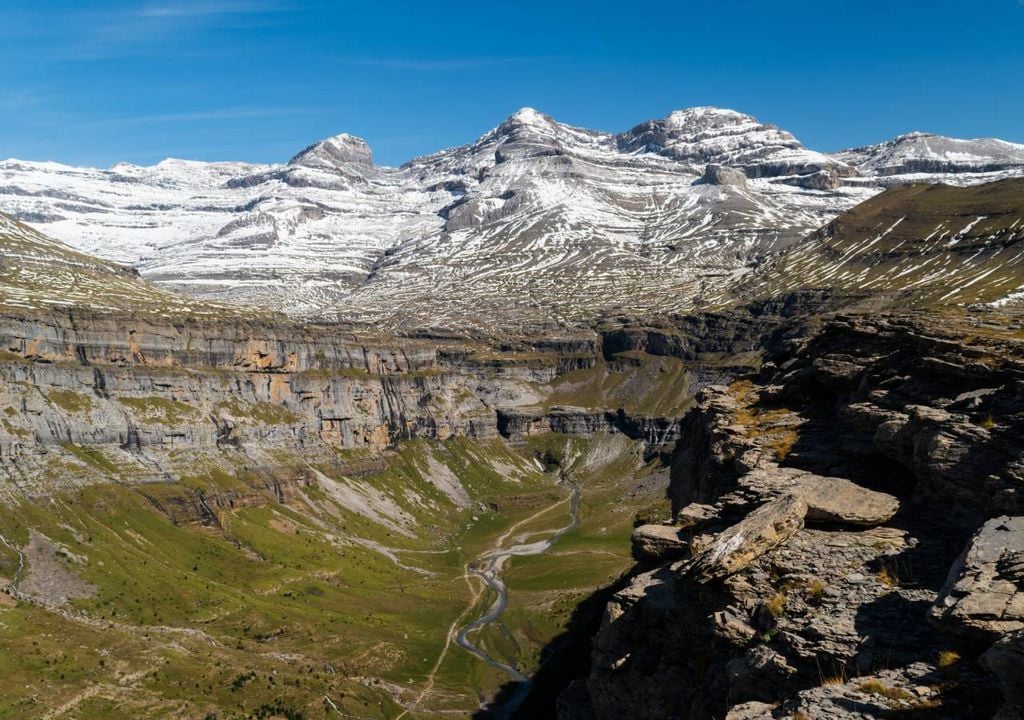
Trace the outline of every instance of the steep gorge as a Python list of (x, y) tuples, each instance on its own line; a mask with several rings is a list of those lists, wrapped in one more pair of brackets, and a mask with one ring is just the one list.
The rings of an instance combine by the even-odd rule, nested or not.
[[(10, 634), (0, 636), (5, 647), (37, 659), (7, 667), (4, 713), (31, 716), (66, 702), (83, 714), (188, 717), (193, 713), (288, 711), (312, 718), (338, 711), (377, 717), (459, 710), (470, 714), (506, 680), (446, 643), (445, 633), (491, 601), (483, 585), (469, 579), (468, 564), (506, 530), (569, 498), (562, 472), (571, 473), (589, 507), (577, 528), (545, 557), (517, 559), (508, 582), (514, 597), (508, 619), (474, 633), (473, 643), (531, 673), (537, 652), (554, 636), (574, 594), (591, 592), (626, 570), (633, 513), (658, 503), (666, 477), (656, 458), (673, 443), (687, 393), (660, 403), (663, 415), (642, 415), (632, 403), (607, 405), (663, 370), (689, 388), (680, 361), (633, 353), (621, 361), (603, 356), (601, 334), (538, 338), (500, 346), (470, 341), (360, 337), (338, 326), (309, 326), (274, 317), (166, 318), (75, 309), (48, 312), (8, 310), (0, 325), (3, 353), (0, 383), (5, 408), (0, 431), (0, 575)], [(536, 542), (554, 522), (549, 512), (518, 530), (513, 542)], [(177, 700), (185, 684), (211, 675), (219, 679)], [(579, 390), (587, 407), (551, 404)], [(171, 667), (163, 677), (144, 670), (151, 663)], [(79, 650), (70, 654), (63, 637), (76, 637)], [(136, 646), (127, 657), (113, 647)]]

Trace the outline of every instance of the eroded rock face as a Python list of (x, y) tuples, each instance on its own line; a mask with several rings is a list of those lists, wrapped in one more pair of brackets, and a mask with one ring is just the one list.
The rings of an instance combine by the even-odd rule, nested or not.
[[(602, 361), (597, 335), (549, 335), (490, 353), (430, 339), (393, 341), (261, 316), (248, 320), (216, 318), (176, 323), (153, 316), (126, 317), (81, 311), (72, 315), (27, 313), (0, 318), (0, 394), (8, 410), (0, 427), (0, 460), (0, 479), (0, 496), (44, 495), (56, 488), (90, 484), (115, 467), (126, 482), (146, 482), (165, 478), (165, 453), (175, 453), (186, 465), (190, 453), (216, 453), (223, 448), (238, 452), (291, 450), (312, 457), (339, 449), (381, 451), (404, 439), (495, 438), (512, 427), (499, 418), (521, 418), (522, 436), (535, 424), (563, 432), (620, 434), (649, 442), (650, 453), (670, 450), (678, 423), (674, 418), (640, 417), (599, 410), (567, 410), (539, 415), (514, 408), (541, 403), (552, 379), (571, 370), (584, 370)], [(177, 520), (214, 521), (218, 507), (247, 502), (243, 496), (225, 492), (224, 497), (182, 497), (161, 507)], [(250, 478), (260, 491), (279, 496), (290, 484), (310, 481), (294, 469), (277, 477), (265, 466)], [(69, 473), (58, 470), (62, 458), (77, 466), (83, 463), (96, 472)]]
[[(704, 388), (681, 425), (669, 488), (682, 539), (701, 551), (694, 557), (651, 569), (614, 597), (598, 637), (585, 693), (565, 698), (566, 711), (584, 711), (594, 718), (885, 718), (921, 712), (935, 718), (991, 717), (1000, 702), (994, 680), (1018, 677), (1024, 557), (1020, 544), (1024, 474), (1024, 368), (1017, 345), (913, 316), (845, 316), (780, 341), (757, 377)], [(1018, 717), (1020, 698), (1006, 689), (1000, 719)], [(697, 506), (704, 521), (692, 524), (685, 519)], [(984, 662), (987, 672), (976, 661), (996, 639)]]
[(932, 616), (938, 623), (955, 631), (992, 637), (1024, 630), (1024, 517), (1000, 516), (985, 523), (953, 566), (946, 584), (932, 611)]

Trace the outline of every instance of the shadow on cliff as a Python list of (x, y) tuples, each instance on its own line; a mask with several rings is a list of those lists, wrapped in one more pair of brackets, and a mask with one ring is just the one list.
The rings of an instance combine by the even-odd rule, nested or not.
[(576, 606), (564, 630), (544, 646), (541, 652), (541, 666), (531, 678), (531, 690), (511, 714), (506, 714), (508, 702), (514, 702), (521, 691), (521, 683), (509, 682), (502, 686), (494, 699), (472, 716), (476, 720), (545, 720), (555, 718), (558, 695), (574, 680), (587, 677), (590, 666), (591, 641), (598, 631), (605, 607), (613, 595), (626, 586), (635, 569), (611, 584), (595, 591)]

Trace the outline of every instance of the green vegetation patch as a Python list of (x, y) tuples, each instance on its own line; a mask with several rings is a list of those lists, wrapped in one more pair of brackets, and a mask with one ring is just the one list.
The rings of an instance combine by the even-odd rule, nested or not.
[(115, 474), (119, 472), (118, 466), (108, 458), (104, 454), (100, 449), (93, 447), (82, 446), (71, 443), (63, 443), (61, 447), (86, 464), (104, 473)]
[(10, 434), (20, 438), (25, 438), (31, 436), (32, 433), (28, 430), (23, 428), (19, 428), (11, 424), (11, 422), (5, 418), (2, 421), (4, 429)]
[(272, 425), (285, 425), (299, 422), (300, 417), (282, 405), (264, 402), (248, 403), (233, 400), (220, 403), (217, 406), (237, 418), (248, 419), (256, 423)]
[(47, 393), (47, 398), (54, 404), (65, 411), (73, 413), (82, 413), (90, 411), (93, 407), (93, 400), (90, 396), (70, 390), (53, 390)]
[[(342, 453), (276, 449), (272, 462), (261, 466), (245, 453), (169, 452), (162, 467), (179, 482), (95, 485), (0, 509), (0, 532), (15, 545), (26, 545), (31, 527), (83, 559), (75, 572), (98, 589), (94, 595), (74, 601), (68, 618), (25, 603), (0, 611), (0, 716), (42, 716), (96, 685), (75, 707), (75, 717), (241, 717), (273, 716), (393, 718), (402, 712), (393, 695), (401, 687), (405, 704), (433, 679), (435, 688), (412, 717), (471, 714), (478, 707), (478, 693), (491, 693), (508, 679), (455, 646), (445, 648), (450, 628), (471, 621), (494, 599), (464, 575), (466, 566), (505, 536), (504, 543), (534, 542), (569, 522), (568, 479), (583, 488), (580, 526), (560, 539), (548, 556), (511, 559), (506, 574), (512, 603), (503, 621), (480, 633), (480, 642), (500, 658), (515, 658), (526, 673), (538, 665), (540, 649), (563, 630), (577, 599), (586, 597), (630, 567), (628, 540), (636, 505), (652, 501), (629, 494), (637, 478), (647, 472), (634, 443), (619, 436), (584, 439), (553, 435), (532, 437), (528, 445), (516, 448), (500, 440), (404, 441), (392, 452), (346, 451)], [(339, 489), (352, 493), (369, 487), (414, 519), (407, 536), (366, 517)], [(89, 448), (68, 445), (64, 450), (97, 472), (113, 472), (117, 464)], [(467, 508), (455, 503), (444, 490), (457, 480), (471, 498)], [(18, 557), (0, 548), (0, 574), (12, 578)]]
[(149, 396), (145, 397), (119, 397), (117, 401), (132, 409), (142, 422), (149, 424), (159, 424), (171, 426), (178, 426), (195, 417), (196, 413), (195, 409), (185, 403), (156, 396)]
[(672, 416), (682, 414), (691, 402), (692, 394), (686, 365), (678, 358), (651, 355), (637, 351), (619, 353), (610, 361), (597, 363), (593, 367), (574, 370), (558, 376), (551, 384), (553, 392), (545, 401), (546, 406), (564, 405), (606, 409), (623, 409), (630, 414), (656, 416)]

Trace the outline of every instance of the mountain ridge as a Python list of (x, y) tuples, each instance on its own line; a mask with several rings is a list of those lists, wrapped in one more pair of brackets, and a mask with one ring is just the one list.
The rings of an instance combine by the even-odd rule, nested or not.
[[(1024, 174), (1024, 153), (995, 157), (988, 142), (948, 140), (957, 149), (956, 163), (935, 165), (935, 142), (922, 147), (912, 136), (833, 155), (808, 150), (792, 134), (738, 111), (704, 107), (677, 111), (618, 133), (575, 128), (528, 107), (521, 109), (471, 143), (411, 160), (397, 168), (376, 165), (366, 141), (344, 133), (312, 143), (283, 164), (209, 163), (168, 159), (148, 168), (119, 163), (106, 171), (12, 160), (0, 162), (0, 209), (83, 251), (131, 265), (157, 284), (206, 299), (281, 309), (298, 318), (347, 321), (389, 328), (516, 332), (525, 327), (580, 327), (612, 313), (689, 311), (700, 296), (714, 295), (757, 259), (787, 247), (889, 185), (914, 181), (970, 184)], [(900, 159), (899, 172), (883, 174), (893, 154)]]

